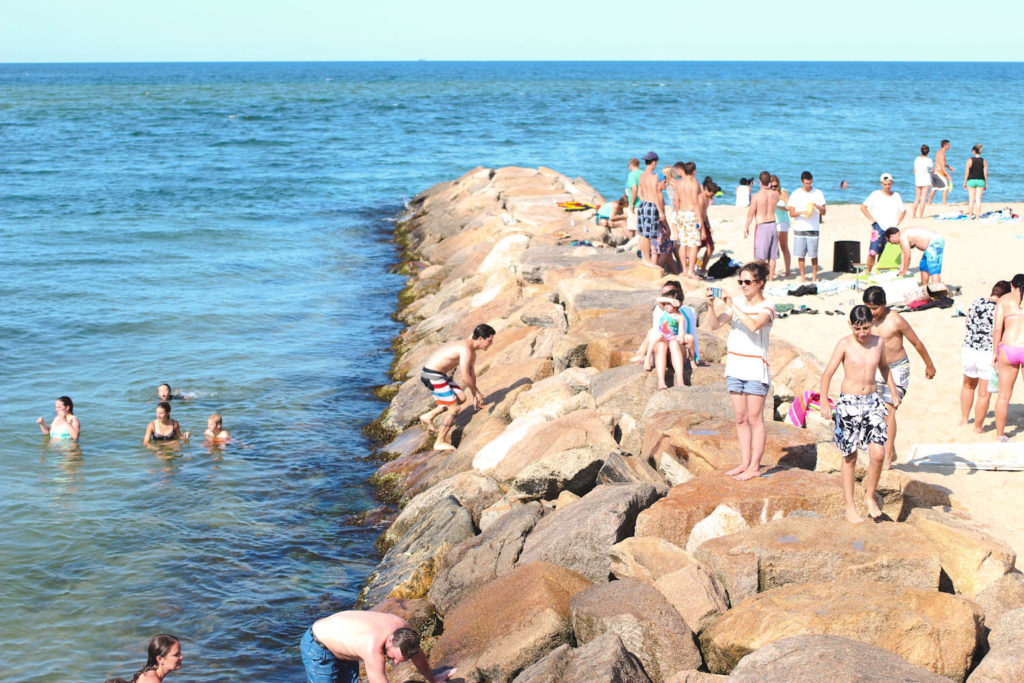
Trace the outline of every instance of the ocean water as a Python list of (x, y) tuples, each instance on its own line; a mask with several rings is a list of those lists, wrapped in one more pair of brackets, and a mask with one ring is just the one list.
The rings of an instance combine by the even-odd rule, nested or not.
[[(359, 428), (381, 411), (369, 390), (386, 379), (390, 338), (400, 329), (389, 317), (403, 279), (388, 272), (395, 259), (390, 223), (412, 194), (478, 166), (545, 165), (589, 181), (609, 198), (621, 191), (627, 158), (655, 149), (665, 162), (691, 160), (728, 190), (742, 177), (770, 168), (791, 188), (808, 168), (831, 201), (860, 202), (888, 171), (905, 197), (913, 195), (911, 167), (920, 145), (953, 140), (949, 159), (959, 178), (971, 144), (984, 142), (991, 178), (986, 200), (996, 203), (1024, 197), (1024, 168), (1014, 145), (1024, 98), (1022, 64), (789, 63), (416, 63), (0, 65), (0, 521), (0, 678), (6, 681), (94, 681), (140, 668), (149, 636), (168, 631), (183, 639), (184, 669), (174, 677), (192, 681), (303, 681), (296, 640), (315, 617), (350, 606), (374, 562), (374, 532), (349, 518), (376, 505), (365, 481), (375, 467)], [(162, 380), (194, 398), (174, 404), (173, 417), (197, 434), (216, 410), (241, 443), (217, 451), (198, 438), (177, 451), (155, 452), (140, 445)], [(48, 445), (33, 420), (52, 417), (55, 397), (71, 395), (84, 429), (79, 447)]]

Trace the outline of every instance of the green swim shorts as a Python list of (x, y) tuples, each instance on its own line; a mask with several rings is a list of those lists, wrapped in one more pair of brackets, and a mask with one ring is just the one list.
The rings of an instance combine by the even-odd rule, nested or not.
[(969, 179), (966, 184), (967, 188), (985, 188), (987, 182), (983, 179)]

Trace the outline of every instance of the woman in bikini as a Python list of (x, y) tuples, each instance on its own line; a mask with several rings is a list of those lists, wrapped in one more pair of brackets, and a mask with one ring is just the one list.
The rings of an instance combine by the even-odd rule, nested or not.
[(183, 439), (187, 441), (190, 437), (190, 432), (182, 432), (178, 422), (170, 418), (171, 406), (169, 402), (163, 401), (156, 406), (156, 419), (150, 422), (147, 426), (142, 445), (150, 446), (161, 443), (173, 442)]
[(47, 435), (53, 440), (65, 440), (76, 441), (80, 433), (80, 422), (73, 412), (74, 405), (70, 397), (62, 396), (55, 401), (55, 416), (49, 426), (42, 416), (36, 419), (42, 433)]
[(1011, 281), (1011, 291), (1000, 298), (996, 307), (993, 331), (993, 344), (995, 364), (998, 375), (998, 394), (995, 410), (995, 418), (997, 439), (1001, 442), (1009, 441), (1004, 433), (1009, 405), (1017, 375), (1024, 363), (1024, 319), (1022, 315), (1021, 301), (1024, 294), (1024, 274), (1016, 274)]

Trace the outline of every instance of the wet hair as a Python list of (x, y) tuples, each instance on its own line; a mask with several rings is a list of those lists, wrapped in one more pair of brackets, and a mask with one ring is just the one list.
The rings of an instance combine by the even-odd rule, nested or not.
[(879, 286), (870, 286), (864, 291), (862, 299), (865, 304), (876, 305), (886, 305), (887, 302), (885, 290)]
[(804, 170), (801, 174), (800, 179), (801, 177), (801, 181), (806, 180), (813, 180), (813, 176), (810, 171), (809, 171)]
[(1004, 280), (999, 280), (993, 286), (990, 296), (1000, 297), (1010, 292), (1011, 288), (1011, 283)]
[(940, 143), (940, 148), (943, 147), (944, 147), (950, 143), (951, 142), (947, 139), (943, 139)]
[(859, 325), (872, 322), (873, 317), (872, 313), (866, 305), (858, 304), (851, 309), (849, 316), (849, 318), (851, 325)]
[(171, 404), (167, 401), (160, 401), (157, 406), (159, 408), (163, 408), (168, 416), (170, 415), (171, 411)]
[(1013, 288), (1020, 290), (1024, 290), (1024, 274), (1015, 274), (1010, 282)]
[(982, 144), (978, 143), (980, 144), (977, 144), (972, 147), (972, 151), (977, 154), (980, 154), (982, 148)]
[(404, 659), (408, 659), (418, 653), (421, 649), (419, 634), (414, 630), (407, 627), (403, 627), (394, 631), (391, 637), (393, 646), (397, 647), (401, 653)]
[(887, 241), (892, 236), (900, 234), (900, 229), (895, 227), (891, 227), (886, 229), (884, 233), (884, 239)]
[(640, 164), (640, 160), (637, 158), (631, 158), (628, 163), (629, 166), (639, 168)]
[(57, 400), (61, 402), (68, 410), (68, 413), (73, 415), (74, 406), (73, 402), (71, 398), (67, 396), (60, 396)]
[(925, 144), (922, 144), (920, 150), (922, 155), (926, 155), (929, 154), (930, 150), (929, 146)]
[(221, 415), (217, 413), (216, 413), (209, 415), (208, 421), (212, 419), (213, 420), (215, 420), (217, 424), (222, 426), (223, 421)]
[(149, 671), (156, 669), (159, 665), (156, 659), (166, 657), (175, 644), (179, 644), (179, 640), (173, 636), (168, 634), (158, 634), (151, 639), (148, 646), (146, 665), (135, 674), (131, 680), (133, 683), (143, 674)]
[(168, 385), (170, 384), (165, 382), (158, 385), (158, 390), (162, 387), (166, 386), (169, 394), (173, 393), (173, 391), (171, 385)]
[(771, 174), (767, 171), (762, 171), (759, 175), (759, 180), (761, 184), (766, 186), (770, 185), (771, 181)]
[(479, 324), (474, 329), (472, 335), (472, 339), (487, 339), (495, 336), (495, 330), (490, 325), (484, 324)]
[(757, 260), (742, 266), (739, 273), (749, 272), (753, 279), (761, 283), (766, 282), (769, 272), (768, 264), (763, 260)]

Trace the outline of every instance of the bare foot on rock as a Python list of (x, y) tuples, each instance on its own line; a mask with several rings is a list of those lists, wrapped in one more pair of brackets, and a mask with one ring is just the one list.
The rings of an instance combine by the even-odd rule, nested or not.
[(735, 476), (746, 470), (748, 466), (747, 464), (741, 464), (741, 465), (726, 472), (725, 474), (728, 476)]
[(756, 469), (749, 469), (745, 470), (738, 474), (734, 478), (738, 481), (746, 481), (751, 479), (760, 477), (761, 476), (759, 467)]
[(457, 449), (453, 445), (446, 443), (435, 443), (432, 450), (439, 451), (452, 451)]
[(864, 501), (867, 508), (868, 514), (872, 519), (878, 518), (882, 515), (882, 511), (877, 503), (876, 496), (869, 496), (865, 495)]
[(430, 420), (426, 419), (425, 415), (420, 415), (419, 420), (424, 430), (428, 432), (432, 432), (436, 431), (436, 429)]
[(853, 508), (847, 507), (846, 512), (846, 517), (847, 521), (853, 524), (859, 524), (864, 522), (863, 518), (859, 516)]

